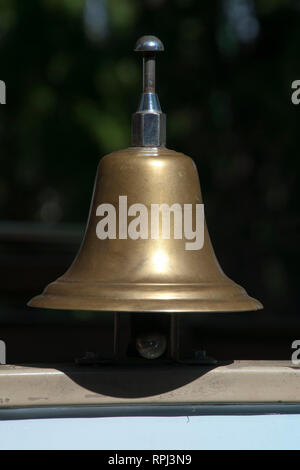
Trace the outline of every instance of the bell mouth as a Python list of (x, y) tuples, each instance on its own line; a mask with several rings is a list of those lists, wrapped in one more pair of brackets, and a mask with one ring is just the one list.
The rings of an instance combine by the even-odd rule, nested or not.
[(220, 312), (253, 311), (264, 308), (261, 303), (248, 295), (246, 290), (228, 278), (222, 283), (191, 283), (187, 284), (165, 283), (108, 283), (67, 280), (61, 278), (48, 285), (42, 294), (33, 298), (28, 302), (28, 306), (35, 307), (53, 309), (132, 312), (163, 312), (167, 313), (174, 312)]

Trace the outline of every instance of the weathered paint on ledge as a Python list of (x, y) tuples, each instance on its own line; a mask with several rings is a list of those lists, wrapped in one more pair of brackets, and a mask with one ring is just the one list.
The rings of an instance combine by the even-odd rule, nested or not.
[(13, 365), (0, 365), (0, 408), (21, 407), (82, 405), (167, 404), (216, 404), (245, 403), (300, 403), (300, 368), (287, 361), (235, 361), (231, 363), (217, 366), (157, 365), (150, 364), (145, 366), (76, 366), (65, 364), (47, 365), (40, 364), (27, 366)]

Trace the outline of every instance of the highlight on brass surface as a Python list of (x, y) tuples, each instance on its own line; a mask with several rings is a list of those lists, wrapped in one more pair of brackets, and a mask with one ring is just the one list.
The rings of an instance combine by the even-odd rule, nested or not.
[[(29, 301), (30, 306), (48, 308), (127, 312), (219, 312), (257, 310), (262, 308), (260, 302), (248, 296), (245, 290), (226, 276), (217, 261), (210, 239), (205, 220), (202, 225), (204, 237), (202, 249), (186, 250), (186, 238), (163, 237), (161, 226), (156, 238), (138, 238), (122, 237), (106, 238), (97, 236), (97, 227), (104, 213), (99, 214), (99, 208), (108, 205), (118, 211), (120, 196), (126, 196), (127, 207), (139, 204), (149, 209), (154, 203), (159, 206), (166, 205), (170, 208), (175, 205), (196, 207), (203, 204), (197, 169), (192, 159), (182, 153), (165, 148), (165, 116), (161, 111), (155, 88), (155, 54), (165, 49), (160, 40), (152, 36), (145, 36), (136, 43), (135, 51), (143, 53), (143, 90), (139, 107), (132, 119), (132, 147), (114, 152), (103, 157), (99, 163), (85, 236), (78, 254), (73, 263), (66, 273), (46, 287), (43, 293)], [(120, 225), (124, 222), (117, 216), (116, 221), (116, 233), (120, 234)], [(128, 219), (134, 219), (129, 213)]]

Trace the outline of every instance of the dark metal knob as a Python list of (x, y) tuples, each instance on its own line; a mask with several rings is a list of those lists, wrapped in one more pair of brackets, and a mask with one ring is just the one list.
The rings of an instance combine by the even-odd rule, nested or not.
[(134, 51), (139, 52), (155, 52), (164, 51), (164, 46), (160, 39), (155, 36), (149, 35), (145, 35), (138, 39), (135, 46)]

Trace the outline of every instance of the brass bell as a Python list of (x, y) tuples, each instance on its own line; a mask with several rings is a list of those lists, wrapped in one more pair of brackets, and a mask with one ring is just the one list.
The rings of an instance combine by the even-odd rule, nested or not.
[[(29, 305), (34, 307), (124, 312), (226, 312), (254, 310), (263, 308), (260, 302), (248, 296), (245, 290), (224, 274), (215, 256), (204, 218), (201, 227), (204, 238), (196, 241), (197, 231), (191, 230), (196, 238), (192, 240), (185, 225), (179, 226), (185, 215), (192, 229), (191, 220), (197, 222), (196, 206), (203, 216), (203, 204), (196, 166), (190, 157), (165, 147), (165, 116), (161, 110), (158, 97), (155, 91), (155, 53), (165, 49), (160, 40), (153, 36), (144, 36), (137, 42), (135, 50), (143, 53), (143, 91), (138, 109), (132, 120), (132, 147), (114, 152), (101, 159), (98, 169), (86, 232), (79, 253), (66, 273), (47, 286), (42, 294), (30, 300)], [(173, 228), (164, 232), (168, 221), (174, 220)], [(156, 225), (152, 221), (155, 207)]]

